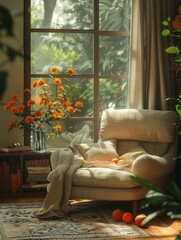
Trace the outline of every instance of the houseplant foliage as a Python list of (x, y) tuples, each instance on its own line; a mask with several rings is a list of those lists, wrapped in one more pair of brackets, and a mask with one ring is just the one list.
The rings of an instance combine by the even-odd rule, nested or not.
[(144, 220), (142, 224), (142, 225), (146, 225), (149, 222), (157, 217), (158, 217), (165, 214), (172, 219), (180, 219), (181, 217), (181, 192), (180, 190), (174, 181), (170, 181), (168, 185), (165, 189), (162, 189), (158, 187), (146, 180), (137, 176), (131, 176), (131, 179), (149, 189), (149, 190), (145, 197), (141, 202), (140, 208), (142, 209), (150, 207), (158, 207), (155, 211), (147, 216)]
[(169, 45), (165, 50), (166, 53), (170, 55), (170, 69), (174, 70), (177, 77), (181, 72), (181, 15), (176, 15), (174, 20), (171, 20), (171, 17), (169, 17), (165, 20), (162, 23), (164, 27), (164, 28), (162, 32), (162, 36), (169, 38)]
[(166, 17), (168, 18), (163, 21), (162, 22), (162, 26), (163, 24), (164, 28), (161, 33), (163, 37), (165, 37), (169, 39), (169, 44), (165, 50), (166, 53), (169, 54), (170, 58), (170, 69), (174, 71), (176, 80), (178, 81), (178, 86), (176, 86), (178, 95), (178, 97), (170, 97), (165, 100), (168, 101), (173, 101), (175, 105), (175, 109), (178, 115), (180, 120), (178, 124), (176, 124), (178, 134), (181, 135), (181, 129), (180, 131), (181, 121), (181, 71), (181, 4), (178, 8), (178, 15), (176, 15), (174, 19), (171, 19), (171, 17)]
[[(46, 132), (47, 138), (52, 138), (59, 137), (63, 131), (63, 129), (60, 122), (64, 119), (68, 118), (75, 113), (80, 111), (83, 106), (82, 102), (78, 100), (79, 95), (80, 95), (78, 90), (79, 86), (78, 84), (74, 84), (72, 79), (62, 79), (58, 78), (59, 68), (55, 66), (50, 68), (50, 80), (40, 79), (32, 83), (32, 94), (29, 88), (24, 90), (24, 91), (28, 100), (26, 103), (22, 103), (16, 93), (12, 94), (9, 103), (5, 103), (1, 99), (5, 111), (9, 111), (16, 117), (15, 121), (14, 118), (7, 126), (10, 131), (14, 128), (24, 129), (35, 132), (38, 131), (42, 131)], [(74, 70), (72, 68), (68, 68), (67, 71), (69, 78), (74, 74)], [(64, 82), (68, 82), (71, 81), (69, 85)]]

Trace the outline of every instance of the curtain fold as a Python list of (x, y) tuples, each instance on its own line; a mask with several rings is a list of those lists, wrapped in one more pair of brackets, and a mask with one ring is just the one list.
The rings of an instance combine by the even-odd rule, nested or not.
[(165, 110), (169, 107), (165, 99), (168, 97), (174, 96), (174, 84), (170, 74), (168, 57), (164, 50), (166, 48), (167, 40), (161, 36), (162, 27), (161, 22), (173, 13), (173, 4), (172, 0), (133, 0), (133, 9), (132, 32), (131, 54), (130, 73), (130, 80), (128, 86), (128, 108), (150, 109)]

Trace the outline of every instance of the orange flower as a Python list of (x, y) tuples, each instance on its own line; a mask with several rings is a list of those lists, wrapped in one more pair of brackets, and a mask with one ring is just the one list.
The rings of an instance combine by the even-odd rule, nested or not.
[(41, 98), (40, 98), (38, 102), (38, 105), (42, 105), (45, 104), (45, 100)]
[(45, 84), (45, 80), (44, 79), (40, 79), (39, 81), (38, 79), (37, 86), (41, 86)]
[(49, 102), (49, 104), (48, 102), (46, 106), (49, 108), (52, 106), (52, 102)]
[(59, 70), (58, 67), (54, 66), (55, 67), (51, 67), (50, 70), (51, 73), (54, 74)]
[(53, 110), (52, 113), (53, 117), (58, 118), (62, 118), (63, 114), (62, 111)]
[(60, 84), (62, 82), (60, 78), (55, 78), (54, 80), (54, 84)]
[(53, 127), (56, 131), (57, 132), (61, 132), (62, 130), (62, 126), (61, 125), (57, 125)]
[(10, 110), (12, 113), (16, 113), (17, 111), (17, 107), (16, 106), (12, 106)]
[(9, 104), (8, 104), (4, 106), (4, 111), (8, 110), (10, 108)]
[(68, 108), (69, 113), (70, 111), (72, 114), (75, 110), (75, 108), (71, 106)]
[(43, 93), (41, 96), (42, 101), (43, 100), (47, 100), (48, 98), (47, 94)]
[(31, 90), (28, 88), (27, 88), (23, 90), (25, 91), (23, 92), (27, 93), (31, 93)]
[(66, 103), (67, 105), (71, 105), (73, 103), (68, 99), (67, 98)]
[(11, 107), (15, 105), (17, 103), (14, 101), (10, 101), (8, 105), (10, 106), (8, 107)]
[(176, 19), (172, 21), (172, 27), (177, 30), (181, 29), (181, 20), (180, 19)]
[(35, 101), (32, 99), (30, 99), (27, 103), (28, 106), (30, 107), (30, 106), (35, 104)]
[(70, 76), (73, 76), (74, 74), (74, 70), (72, 68), (68, 68), (67, 71)]
[(62, 104), (63, 109), (67, 109), (68, 106), (66, 102)]
[(34, 116), (37, 117), (41, 117), (43, 114), (41, 110), (37, 110), (34, 112)]
[(55, 105), (60, 105), (60, 101), (57, 100), (52, 103)]
[(15, 121), (12, 121), (8, 124), (7, 128), (10, 129), (15, 125)]
[(79, 108), (83, 107), (83, 103), (81, 101), (77, 101), (75, 104), (76, 107), (81, 107)]
[(22, 112), (24, 109), (25, 107), (22, 103), (20, 106), (19, 104), (18, 111), (18, 112)]
[(32, 86), (34, 89), (37, 85), (37, 81), (35, 81), (32, 83)]
[(63, 86), (59, 86), (58, 89), (60, 91), (64, 91), (65, 90)]
[(33, 117), (29, 115), (25, 118), (25, 122), (28, 123), (33, 123), (34, 121), (34, 117)]
[(12, 94), (11, 97), (11, 99), (14, 100), (18, 98), (18, 94), (14, 93), (16, 94)]

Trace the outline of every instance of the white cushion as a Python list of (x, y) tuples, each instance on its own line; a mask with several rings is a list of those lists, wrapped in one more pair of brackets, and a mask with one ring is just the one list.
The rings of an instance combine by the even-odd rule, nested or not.
[(85, 144), (75, 144), (74, 146), (84, 158), (85, 160), (90, 161), (99, 160), (106, 161), (110, 161), (114, 158), (119, 156), (116, 151), (116, 140), (109, 140), (111, 141), (106, 141), (102, 142)]

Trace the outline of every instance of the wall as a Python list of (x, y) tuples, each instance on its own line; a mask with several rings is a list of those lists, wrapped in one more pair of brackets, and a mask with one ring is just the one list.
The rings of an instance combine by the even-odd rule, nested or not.
[[(7, 39), (2, 39), (0, 40), (5, 40), (7, 44), (11, 45), (13, 48), (23, 51), (23, 0), (1, 0), (0, 5), (6, 6), (11, 12), (14, 17), (13, 16), (14, 22), (14, 28), (15, 38)], [(3, 97), (4, 101), (4, 102), (8, 102), (9, 98), (12, 93), (18, 93), (22, 101), (23, 99), (23, 87), (24, 83), (23, 82), (24, 70), (23, 65), (24, 67), (23, 58), (18, 57), (15, 61), (11, 63), (7, 63), (2, 69), (1, 64), (0, 66), (1, 70), (3, 69), (7, 70), (9, 74), (8, 79), (8, 86), (5, 93)], [(14, 129), (9, 132), (8, 133), (7, 126), (7, 125), (10, 121), (15, 119), (15, 116), (14, 116), (10, 113), (4, 111), (2, 106), (0, 106), (0, 146), (6, 146), (10, 145), (15, 142), (19, 142), (23, 145), (23, 132), (17, 129)], [(22, 12), (20, 16), (14, 16), (14, 13), (18, 11)], [(2, 52), (0, 52), (1, 56), (0, 59), (0, 63), (2, 62)]]

